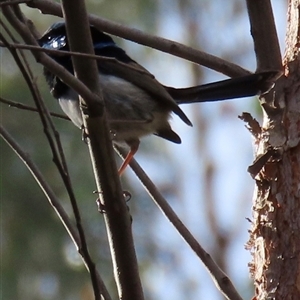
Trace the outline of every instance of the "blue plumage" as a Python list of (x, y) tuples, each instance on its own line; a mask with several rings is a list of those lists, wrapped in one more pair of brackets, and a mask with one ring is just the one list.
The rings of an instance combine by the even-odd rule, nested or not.
[[(184, 103), (215, 101), (250, 96), (264, 92), (270, 88), (269, 78), (273, 76), (274, 72), (267, 72), (259, 74), (254, 74), (234, 79), (226, 80), (210, 84), (188, 88), (178, 89), (165, 86), (161, 84), (146, 70), (129, 57), (124, 50), (117, 46), (111, 37), (91, 26), (91, 33), (96, 55), (115, 59), (123, 64), (117, 64), (107, 60), (98, 61), (99, 76), (101, 83), (107, 115), (114, 142), (128, 144), (131, 150), (121, 169), (122, 172), (138, 148), (140, 138), (146, 135), (153, 134), (179, 144), (182, 139), (170, 128), (169, 119), (172, 112), (178, 115), (186, 124), (191, 125), (190, 121), (178, 105)], [(63, 110), (77, 127), (82, 127), (82, 119), (79, 107), (78, 94), (45, 68), (44, 73), (52, 94), (58, 101)], [(41, 47), (49, 49), (70, 51), (64, 22), (60, 22), (52, 25), (38, 41)], [(50, 53), (49, 56), (66, 68), (69, 72), (74, 73), (71, 56)]]

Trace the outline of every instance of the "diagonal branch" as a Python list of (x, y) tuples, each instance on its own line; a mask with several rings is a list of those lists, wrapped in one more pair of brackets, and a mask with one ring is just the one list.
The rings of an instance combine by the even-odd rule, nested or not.
[[(78, 93), (86, 98), (93, 99), (97, 102), (97, 96), (90, 92), (90, 91), (86, 86), (63, 67), (52, 59), (42, 51), (32, 51), (32, 53), (37, 62), (42, 64), (51, 72), (60, 78), (64, 82)], [(39, 46), (35, 38), (32, 34), (27, 25), (16, 18), (14, 13), (11, 7), (3, 7), (2, 9), (3, 13), (11, 24), (17, 31), (25, 42), (27, 44), (39, 47)]]
[(61, 205), (55, 194), (38, 168), (32, 160), (30, 156), (24, 151), (23, 151), (21, 147), (5, 129), (1, 124), (0, 127), (0, 135), (3, 139), (18, 156), (31, 173), (42, 190), (47, 198), (49, 202), (54, 209), (70, 236), (74, 243), (80, 248), (80, 239), (77, 230), (71, 222), (67, 214)]
[[(148, 34), (136, 29), (130, 28), (97, 16), (89, 13), (89, 19), (90, 23), (100, 30), (102, 30), (106, 32), (132, 41), (170, 54), (182, 58), (224, 74), (231, 77), (235, 77), (249, 74), (250, 72), (237, 65), (207, 53), (189, 47), (177, 42)], [(39, 9), (43, 13), (62, 17), (61, 7), (59, 4), (49, 0), (34, 0), (26, 5), (30, 7)]]
[[(81, 247), (81, 239), (76, 229), (72, 223), (71, 223), (70, 219), (57, 198), (53, 191), (40, 171), (28, 154), (26, 154), (10, 134), (6, 131), (4, 127), (0, 125), (0, 135), (3, 139), (20, 158), (31, 173), (35, 180), (38, 184), (48, 200), (50, 204), (54, 209), (57, 215), (66, 229), (69, 235), (78, 249), (82, 248)], [(106, 288), (98, 272), (96, 272), (96, 276), (97, 284), (100, 286), (103, 293), (104, 300), (111, 300)]]
[[(44, 131), (48, 139), (49, 144), (53, 154), (53, 159), (58, 169), (69, 195), (75, 218), (80, 240), (80, 244), (76, 244), (79, 252), (84, 260), (85, 264), (91, 275), (93, 285), (97, 287), (106, 298), (104, 299), (110, 299), (106, 289), (96, 269), (95, 265), (92, 261), (88, 250), (84, 231), (81, 222), (81, 218), (69, 176), (67, 166), (59, 137), (59, 135), (55, 129), (48, 112), (39, 94), (38, 89), (26, 70), (15, 49), (9, 47), (9, 44), (6, 40), (3, 35), (0, 34), (0, 38), (10, 51), (22, 73), (25, 80), (30, 90), (38, 110), (44, 129)], [(20, 23), (24, 22), (22, 14), (15, 6), (14, 10), (23, 20), (17, 20), (17, 16), (7, 8), (2, 8), (14, 22), (18, 21)], [(54, 141), (49, 130), (49, 125), (50, 123), (50, 128), (54, 135), (56, 140), (56, 144)], [(29, 63), (25, 65), (29, 68)]]
[[(147, 175), (138, 164), (134, 158), (129, 165), (133, 171), (140, 180), (145, 189), (148, 193), (152, 199), (159, 208), (176, 229), (181, 236), (190, 247), (200, 259), (203, 263), (210, 274), (216, 285), (216, 286), (223, 294), (228, 300), (242, 300), (241, 296), (238, 293), (229, 278), (218, 266), (211, 257), (198, 242), (195, 238), (179, 218), (168, 203), (160, 193), (157, 189), (154, 184)], [(126, 152), (119, 147), (115, 147), (120, 156), (124, 158), (126, 157)]]

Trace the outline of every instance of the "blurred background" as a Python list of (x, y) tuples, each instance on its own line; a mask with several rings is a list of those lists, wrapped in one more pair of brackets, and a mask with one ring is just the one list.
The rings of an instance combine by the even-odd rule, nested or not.
[[(249, 251), (245, 250), (250, 226), (252, 197), (254, 182), (246, 171), (253, 158), (253, 147), (251, 135), (237, 117), (245, 110), (261, 121), (261, 111), (256, 98), (246, 98), (219, 103), (197, 104), (182, 107), (193, 123), (193, 128), (188, 127), (175, 115), (172, 121), (172, 128), (181, 136), (182, 144), (177, 145), (153, 136), (142, 139), (139, 151), (135, 157), (192, 233), (229, 276), (244, 299), (250, 299), (254, 288), (246, 265), (252, 260)], [(88, 300), (93, 298), (89, 276), (72, 242), (38, 186), (26, 168), (1, 138), (0, 144), (1, 250), (1, 299), (37, 300), (42, 299)], [(88, 0), (87, 4), (89, 12), (148, 33), (171, 39), (226, 59), (252, 71), (256, 69), (255, 59), (245, 1), (236, 0), (226, 1), (226, 6), (223, 0), (183, 0), (145, 1), (130, 0), (100, 1)], [(203, 265), (153, 203), (131, 171), (127, 169), (122, 179), (124, 190), (129, 190), (133, 197), (128, 204), (132, 215), (135, 242), (146, 299), (222, 299)], [(68, 121), (54, 119), (62, 141), (77, 199), (81, 210), (83, 222), (92, 256), (110, 291), (115, 295), (112, 270), (103, 219), (97, 210), (93, 193), (95, 185), (87, 147), (81, 140), (81, 132)], [(38, 165), (68, 213), (72, 216), (68, 197), (55, 166), (37, 114), (9, 107), (0, 102), (0, 118), (3, 125)], [(183, 87), (225, 79), (223, 75), (164, 53), (131, 42), (115, 38), (128, 54), (145, 67), (163, 84), (176, 87)], [(1, 66), (0, 97), (33, 106), (33, 100), (19, 71), (7, 49), (0, 48)], [(281, 48), (283, 54), (286, 23), (287, 0), (277, 0), (272, 2)], [(43, 97), (49, 109), (56, 112), (61, 112), (57, 103), (51, 96), (42, 74), (42, 68), (28, 55)], [(42, 34), (58, 18), (41, 14), (37, 11), (22, 5), (22, 9), (26, 16), (31, 19)]]

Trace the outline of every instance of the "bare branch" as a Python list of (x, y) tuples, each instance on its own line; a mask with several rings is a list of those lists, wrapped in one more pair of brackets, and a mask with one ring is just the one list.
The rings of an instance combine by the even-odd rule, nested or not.
[[(39, 94), (38, 89), (26, 71), (15, 49), (10, 48), (8, 43), (4, 37), (0, 33), (0, 37), (3, 42), (8, 48), (13, 56), (23, 75), (35, 101), (43, 124), (44, 130), (49, 142), (53, 155), (54, 161), (62, 178), (69, 195), (75, 217), (80, 239), (78, 250), (82, 257), (91, 276), (94, 287), (95, 285), (100, 293), (107, 296), (107, 299), (110, 299), (108, 294), (104, 286), (101, 282), (101, 278), (97, 272), (95, 265), (92, 261), (89, 254), (84, 232), (81, 222), (81, 218), (71, 183), (68, 171), (59, 137), (59, 135), (55, 129), (48, 112)], [(22, 18), (22, 21), (18, 20), (21, 24), (26, 20), (16, 6), (14, 9), (18, 16)], [(48, 123), (56, 139), (56, 145), (48, 129)], [(15, 22), (17, 19), (17, 15), (13, 16), (12, 10), (10, 11), (11, 15), (9, 15)], [(28, 62), (25, 66), (29, 67)], [(4, 8), (3, 11), (9, 8)]]
[[(51, 72), (60, 78), (64, 82), (73, 89), (79, 94), (85, 97), (85, 99), (89, 98), (90, 99), (94, 99), (98, 97), (89, 91), (90, 90), (80, 81), (63, 67), (50, 58), (49, 56), (42, 52), (33, 51), (32, 53), (35, 58), (38, 62), (42, 64)], [(30, 45), (39, 46), (36, 40), (30, 31), (26, 24), (15, 18), (13, 10), (9, 7), (3, 7), (2, 10), (7, 19), (11, 24), (17, 31), (21, 36), (26, 43)]]
[[(48, 200), (50, 204), (54, 209), (57, 215), (66, 229), (69, 235), (78, 249), (82, 248), (81, 242), (81, 238), (78, 233), (67, 214), (63, 208), (60, 204), (61, 200), (58, 200), (56, 196), (49, 185), (48, 185), (47, 181), (32, 160), (28, 154), (26, 154), (18, 144), (4, 128), (4, 127), (0, 125), (0, 135), (23, 162), (28, 169), (31, 173), (35, 180), (38, 184)], [(102, 293), (105, 300), (111, 300), (106, 288), (100, 276), (96, 270), (96, 277), (98, 284), (101, 288)], [(84, 258), (83, 261), (86, 263)]]
[[(0, 97), (0, 102), (1, 102), (8, 105), (10, 107), (12, 107), (24, 110), (36, 112), (38, 113), (38, 109), (34, 107), (22, 104), (22, 103), (17, 102), (10, 100), (5, 99), (2, 97)], [(65, 120), (71, 120), (66, 116), (61, 114), (50, 112), (49, 112), (51, 116)]]
[(57, 198), (55, 194), (38, 168), (27, 153), (23, 151), (21, 147), (5, 129), (1, 124), (0, 127), (0, 135), (3, 139), (11, 148), (18, 156), (20, 158), (31, 173), (47, 198), (49, 202), (56, 212), (76, 246), (80, 248), (80, 239), (77, 231), (73, 224), (71, 223), (70, 219), (67, 214), (63, 208), (60, 204), (61, 201)]
[(257, 64), (257, 72), (272, 70), (282, 72), (283, 68), (282, 63), (278, 38), (272, 9), (271, 4), (269, 0), (261, 1), (257, 1), (247, 0), (247, 5), (248, 11), (251, 27), (251, 32), (254, 42)]
[[(89, 147), (98, 191), (99, 191), (101, 204), (104, 205), (105, 212), (104, 216), (108, 234), (114, 269), (114, 273), (120, 299), (129, 300), (142, 300), (144, 297), (138, 271), (138, 266), (135, 252), (131, 227), (131, 219), (124, 199), (113, 153), (112, 145), (104, 110), (104, 102), (101, 93), (97, 65), (95, 61), (91, 59), (85, 59), (84, 61), (78, 57), (72, 57), (75, 74), (91, 91), (99, 96), (96, 102), (91, 99), (80, 98), (80, 105), (88, 108), (83, 115), (84, 122), (89, 138)], [(71, 51), (81, 52), (90, 54), (94, 53), (88, 20), (86, 12), (85, 4), (83, 0), (62, 0), (63, 9), (70, 48)], [(95, 289), (95, 299), (99, 299)]]
[[(54, 158), (58, 168), (62, 174), (66, 174), (68, 177), (68, 172), (67, 167), (58, 134), (51, 120), (50, 115), (40, 95), (38, 88), (33, 80), (32, 72), (26, 59), (24, 55), (22, 57), (25, 63), (23, 64), (16, 50), (9, 47), (9, 43), (0, 32), (0, 39), (4, 43), (11, 53), (25, 80), (32, 95), (41, 119), (45, 133), (52, 151)], [(49, 130), (49, 126), (56, 139), (56, 145), (53, 139)]]
[(4, 1), (0, 3), (0, 8), (1, 6), (12, 5), (20, 4), (25, 3), (23, 4), (28, 3), (32, 2), (32, 0), (7, 0), (5, 1)]
[[(207, 53), (197, 50), (174, 41), (147, 34), (139, 30), (124, 26), (119, 24), (99, 17), (91, 14), (89, 14), (89, 19), (90, 23), (100, 30), (102, 30), (106, 32), (138, 43), (170, 54), (204, 66), (231, 77), (235, 77), (250, 74), (248, 70), (244, 69), (237, 65)], [(45, 0), (34, 0), (26, 5), (30, 6), (30, 7), (39, 9), (42, 13), (54, 15), (62, 17), (61, 6), (53, 1)]]
[[(241, 296), (238, 293), (229, 278), (218, 266), (211, 257), (209, 253), (207, 253), (194, 237), (191, 233), (182, 222), (165, 199), (164, 198), (157, 189), (154, 184), (147, 175), (138, 164), (134, 158), (129, 165), (133, 171), (140, 180), (145, 189), (155, 203), (164, 214), (195, 253), (200, 259), (203, 263), (212, 277), (217, 287), (223, 294), (228, 300), (242, 300)], [(119, 147), (114, 147), (120, 156), (124, 158), (126, 157), (126, 152)]]
[[(5, 99), (2, 97), (0, 97), (0, 102), (1, 102), (8, 105), (10, 107), (12, 107), (25, 110), (34, 112), (38, 113), (38, 109), (31, 106), (25, 105), (21, 103), (6, 99)], [(108, 120), (109, 124), (123, 124), (133, 122), (131, 123), (137, 124), (145, 122), (143, 121), (135, 121), (125, 120), (119, 119), (121, 120)], [(49, 112), (50, 115), (54, 117), (68, 121), (70, 121), (70, 119), (65, 115), (64, 115), (57, 113)]]

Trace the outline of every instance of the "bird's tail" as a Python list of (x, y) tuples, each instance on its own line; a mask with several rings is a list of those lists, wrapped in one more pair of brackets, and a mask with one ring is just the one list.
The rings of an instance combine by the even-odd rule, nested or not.
[(251, 96), (264, 94), (270, 90), (274, 85), (274, 79), (279, 72), (268, 71), (270, 72), (263, 72), (230, 79), (208, 84), (187, 88), (179, 88), (165, 87), (174, 100), (179, 104), (202, 102), (220, 101), (224, 100)]

